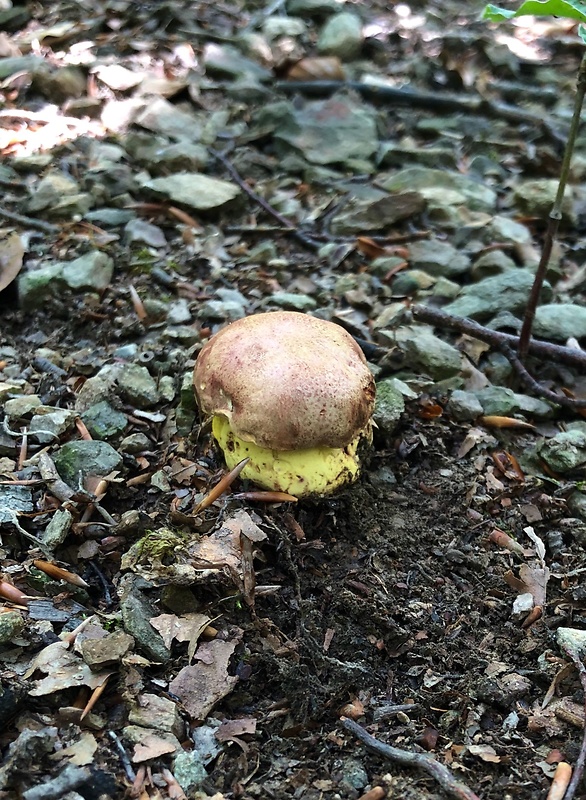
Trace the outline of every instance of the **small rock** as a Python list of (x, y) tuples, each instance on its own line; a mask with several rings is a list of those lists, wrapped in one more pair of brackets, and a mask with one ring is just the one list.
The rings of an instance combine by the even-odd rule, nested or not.
[(410, 368), (419, 369), (429, 374), (432, 379), (437, 381), (455, 376), (460, 372), (462, 363), (461, 353), (454, 347), (437, 337), (429, 328), (422, 326), (405, 326), (397, 329), (394, 333), (394, 338), (398, 346), (405, 356), (405, 364)]
[(134, 645), (134, 638), (120, 629), (108, 634), (102, 638), (91, 638), (83, 639), (81, 646), (81, 651), (83, 659), (93, 672), (97, 672), (116, 665), (131, 649)]
[[(538, 216), (545, 220), (548, 216), (554, 203), (558, 189), (558, 179), (533, 179), (521, 181), (515, 188), (513, 194), (513, 201), (517, 209), (528, 216)], [(576, 213), (574, 207), (574, 190), (571, 185), (566, 187), (562, 207), (562, 219), (568, 224), (575, 225), (577, 221)]]
[(113, 408), (108, 402), (105, 400), (91, 406), (80, 415), (82, 419), (94, 439), (105, 440), (116, 437), (122, 433), (128, 425), (128, 421), (125, 414)]
[(368, 783), (368, 774), (363, 764), (355, 758), (345, 758), (339, 768), (333, 770), (333, 776), (343, 793), (354, 792), (362, 790)]
[[(162, 134), (175, 140), (201, 141), (203, 125), (196, 115), (181, 110), (164, 98), (160, 97), (149, 102), (136, 116), (135, 123), (140, 126), (154, 132)], [(112, 108), (113, 112), (118, 109), (119, 105)]]
[(63, 267), (62, 263), (54, 263), (35, 269), (21, 273), (18, 278), (18, 291), (20, 307), (25, 311), (35, 310), (43, 305), (51, 295), (52, 291), (63, 285), (62, 277)]
[(318, 36), (317, 49), (320, 54), (325, 55), (337, 56), (343, 61), (351, 61), (359, 56), (362, 48), (363, 38), (362, 22), (359, 16), (351, 12), (341, 12), (329, 18)]
[(126, 368), (123, 364), (105, 365), (96, 375), (86, 380), (76, 396), (75, 403), (75, 410), (79, 413), (86, 411), (93, 405), (103, 400), (107, 400), (115, 394), (116, 381), (121, 372)]
[(70, 99), (77, 99), (86, 93), (87, 79), (84, 73), (76, 67), (64, 67), (53, 71), (43, 69), (35, 72), (33, 80), (33, 89), (52, 103), (60, 104)]
[(545, 419), (551, 417), (553, 413), (552, 407), (543, 400), (514, 392), (506, 387), (495, 385), (490, 385), (473, 393), (481, 405), (485, 415), (510, 416), (519, 412), (535, 418)]
[(378, 428), (384, 436), (388, 437), (393, 434), (402, 415), (405, 409), (405, 404), (403, 394), (396, 385), (394, 379), (390, 378), (378, 382), (376, 386), (376, 396), (374, 414), (374, 420)]
[(289, 292), (277, 292), (267, 298), (266, 304), (273, 304), (286, 309), (291, 309), (299, 311), (306, 311), (315, 309), (317, 305), (317, 301), (308, 295), (302, 294), (297, 294)]
[(140, 587), (144, 585), (146, 589), (151, 584), (129, 573), (123, 576), (118, 586), (122, 616), (125, 630), (134, 637), (136, 643), (146, 654), (150, 658), (163, 663), (169, 660), (170, 653), (158, 631), (150, 624), (150, 620), (160, 613), (147, 597)]
[(73, 521), (73, 515), (66, 509), (59, 509), (53, 513), (45, 530), (40, 537), (45, 546), (48, 550), (53, 551), (63, 543), (67, 537)]
[(459, 276), (467, 271), (470, 266), (470, 260), (468, 256), (460, 252), (450, 244), (436, 239), (431, 239), (412, 243), (409, 248), (409, 262), (412, 268), (422, 270), (435, 277), (441, 276), (450, 278)]
[(368, 199), (353, 198), (343, 207), (342, 211), (335, 215), (331, 222), (331, 229), (333, 234), (342, 236), (365, 232), (386, 230), (391, 225), (401, 220), (409, 218), (424, 211), (426, 204), (424, 199), (418, 192), (404, 192), (382, 197), (374, 200)]
[[(524, 310), (534, 278), (533, 273), (529, 270), (517, 268), (482, 280), (477, 283), (466, 286), (455, 300), (443, 309), (448, 313), (483, 321), (504, 310), (514, 313), (520, 313)], [(546, 301), (551, 298), (552, 292), (551, 287), (547, 282), (543, 285), (542, 298)]]
[(453, 300), (460, 293), (461, 285), (444, 277), (440, 277), (436, 282), (431, 292), (432, 296), (449, 300)]
[(9, 642), (20, 635), (24, 627), (24, 621), (20, 613), (20, 612), (14, 610), (0, 614), (0, 644), (5, 644)]
[(532, 242), (532, 236), (530, 230), (524, 225), (508, 217), (495, 215), (490, 224), (490, 232), (488, 241), (492, 242), (496, 241), (508, 243), (523, 244), (528, 244)]
[(38, 441), (45, 444), (54, 442), (74, 424), (76, 416), (75, 411), (65, 409), (57, 408), (47, 413), (35, 414), (30, 423), (29, 432), (37, 437)]
[(393, 297), (400, 297), (409, 296), (415, 294), (419, 291), (429, 289), (436, 283), (436, 279), (422, 270), (413, 269), (411, 270), (404, 270), (398, 273), (394, 278), (392, 282), (391, 289)]
[(568, 303), (561, 303), (557, 304), (548, 304), (537, 307), (533, 332), (537, 336), (564, 342), (571, 337), (580, 338), (586, 337), (586, 306)]
[(142, 433), (134, 433), (124, 438), (121, 442), (118, 448), (120, 452), (127, 453), (133, 455), (149, 450), (151, 447), (151, 443), (147, 436)]
[(79, 192), (79, 186), (76, 181), (60, 172), (52, 171), (45, 176), (39, 183), (33, 193), (27, 205), (27, 212), (37, 212), (54, 206), (68, 196), (75, 195)]
[(168, 731), (181, 740), (185, 733), (185, 726), (178, 712), (177, 705), (172, 700), (149, 693), (145, 693), (138, 696), (136, 704), (131, 707), (128, 718), (130, 723), (146, 728), (150, 728), (162, 731)]
[(454, 390), (452, 393), (448, 402), (447, 409), (450, 415), (457, 421), (473, 421), (483, 414), (483, 408), (477, 396), (472, 392), (460, 390)]
[(538, 454), (546, 463), (548, 467), (556, 473), (561, 474), (570, 473), (586, 464), (586, 431), (575, 429), (561, 432), (550, 439), (542, 442), (537, 449)]
[(126, 224), (131, 220), (136, 218), (135, 212), (131, 210), (104, 207), (87, 213), (85, 219), (98, 225), (98, 226), (115, 227)]
[(209, 776), (203, 761), (199, 752), (187, 752), (181, 749), (175, 756), (173, 764), (173, 774), (175, 778), (188, 797), (195, 797), (198, 790)]
[(281, 16), (275, 15), (267, 18), (263, 23), (263, 33), (265, 37), (269, 42), (282, 37), (295, 37), (304, 35), (307, 31), (307, 27), (304, 21), (300, 19), (287, 16)]
[(468, 177), (453, 171), (428, 168), (416, 166), (404, 169), (388, 177), (382, 175), (377, 177), (377, 183), (390, 192), (403, 191), (417, 191), (427, 200), (430, 207), (442, 209), (448, 206), (463, 206), (472, 211), (492, 211), (496, 205), (497, 195), (493, 189)]
[(153, 162), (152, 167), (158, 171), (164, 170), (168, 172), (198, 172), (206, 167), (209, 161), (209, 154), (207, 149), (202, 145), (185, 141), (181, 142), (157, 149), (155, 154), (156, 162)]
[(127, 244), (132, 244), (136, 242), (152, 247), (157, 248), (165, 247), (167, 243), (165, 236), (161, 228), (142, 219), (137, 218), (131, 220), (126, 224), (124, 232), (124, 239)]
[(144, 181), (143, 186), (157, 194), (163, 196), (180, 204), (185, 205), (197, 210), (218, 210), (235, 200), (241, 193), (239, 187), (227, 181), (196, 173), (183, 172), (168, 176)]
[(60, 475), (66, 483), (75, 488), (79, 485), (80, 474), (83, 481), (89, 475), (103, 477), (120, 468), (122, 464), (122, 458), (118, 452), (106, 442), (87, 440), (66, 442), (54, 456), (55, 465)]
[(128, 364), (123, 368), (118, 377), (118, 385), (123, 395), (127, 401), (139, 408), (148, 408), (157, 404), (160, 400), (160, 395), (155, 380), (150, 374), (147, 368), (136, 364)]
[(322, 165), (339, 163), (351, 166), (354, 160), (365, 160), (370, 158), (378, 149), (378, 138), (376, 118), (374, 110), (349, 97), (337, 96), (324, 101), (310, 101), (302, 107), (280, 117), (274, 135), (278, 150), (285, 155), (293, 148), (300, 153), (309, 162)]
[(476, 281), (480, 281), (485, 278), (500, 274), (512, 269), (516, 269), (516, 265), (514, 261), (501, 250), (495, 250), (484, 254), (475, 261), (471, 271), (472, 278)]
[(234, 47), (212, 43), (208, 43), (204, 48), (203, 61), (207, 75), (214, 78), (223, 79), (231, 79), (252, 78), (258, 82), (269, 81), (272, 77), (271, 72), (250, 59), (244, 56)]
[(103, 252), (95, 250), (87, 253), (70, 262), (64, 264), (62, 276), (64, 280), (70, 288), (101, 292), (110, 286), (113, 277), (114, 265), (112, 258)]
[(23, 395), (6, 401), (3, 406), (5, 414), (9, 420), (19, 419), (29, 414), (41, 405), (41, 399), (36, 395)]
[(167, 322), (171, 325), (180, 325), (191, 322), (192, 316), (188, 301), (184, 298), (180, 298), (170, 303), (167, 313)]
[(25, 26), (29, 21), (31, 17), (30, 12), (25, 6), (17, 5), (18, 6), (3, 7), (0, 11), (0, 31), (16, 32)]

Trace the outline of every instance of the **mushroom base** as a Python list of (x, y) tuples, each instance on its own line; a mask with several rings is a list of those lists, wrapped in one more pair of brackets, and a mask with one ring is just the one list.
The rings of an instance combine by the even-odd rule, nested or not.
[(261, 447), (252, 442), (244, 441), (234, 434), (227, 419), (220, 415), (215, 415), (212, 424), (213, 435), (223, 452), (227, 466), (231, 469), (248, 456), (250, 461), (240, 474), (241, 478), (247, 479), (267, 490), (285, 492), (298, 497), (330, 494), (343, 486), (353, 482), (358, 476), (360, 465), (358, 454), (359, 445), (365, 440), (370, 440), (370, 426), (343, 449), (323, 447), (298, 450), (274, 450)]

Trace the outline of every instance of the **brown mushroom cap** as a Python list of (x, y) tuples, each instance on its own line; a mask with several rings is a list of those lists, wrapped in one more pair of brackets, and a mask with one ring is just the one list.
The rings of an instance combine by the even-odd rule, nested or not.
[(375, 389), (374, 380), (361, 350), (348, 333), (336, 324), (295, 312), (272, 312), (252, 316), (232, 323), (213, 336), (200, 352), (194, 371), (194, 385), (199, 404), (205, 415), (225, 415), (237, 437), (266, 448), (277, 450), (295, 450), (322, 446), (340, 448), (350, 443), (368, 423), (373, 411)]

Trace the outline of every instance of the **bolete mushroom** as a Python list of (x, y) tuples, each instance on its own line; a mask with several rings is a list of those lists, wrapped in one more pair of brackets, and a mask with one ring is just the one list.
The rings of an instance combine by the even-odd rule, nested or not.
[(244, 458), (251, 458), (241, 475), (266, 489), (300, 496), (328, 494), (355, 479), (359, 471), (359, 447), (362, 441), (370, 442), (375, 390), (374, 380), (361, 350), (348, 333), (335, 324), (296, 312), (269, 312), (234, 321), (214, 335), (201, 350), (194, 371), (194, 388), (203, 414), (212, 417), (212, 432), (223, 452), (228, 467), (232, 468)]

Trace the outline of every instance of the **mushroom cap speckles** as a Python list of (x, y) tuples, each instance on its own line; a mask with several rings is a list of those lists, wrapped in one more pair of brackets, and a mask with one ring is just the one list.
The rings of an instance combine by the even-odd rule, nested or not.
[(194, 388), (202, 411), (208, 415), (221, 415), (227, 418), (234, 433), (243, 440), (276, 450), (293, 450), (316, 447), (345, 447), (368, 424), (373, 412), (375, 389), (374, 379), (361, 350), (348, 333), (335, 324), (296, 312), (273, 312), (256, 315), (231, 323), (210, 339), (199, 353), (194, 372)]

